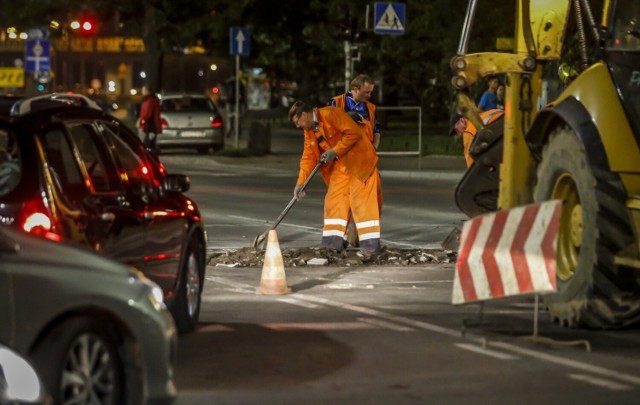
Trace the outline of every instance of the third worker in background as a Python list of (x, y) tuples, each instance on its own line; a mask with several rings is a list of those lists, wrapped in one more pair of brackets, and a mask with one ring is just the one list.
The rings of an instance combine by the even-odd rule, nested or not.
[(373, 144), (374, 147), (377, 151), (380, 141), (380, 130), (376, 115), (376, 108), (374, 104), (368, 101), (371, 96), (375, 83), (373, 79), (368, 75), (360, 74), (353, 79), (350, 84), (350, 92), (333, 97), (328, 104), (328, 105), (340, 108), (349, 113), (357, 113), (361, 118), (360, 122), (364, 124), (363, 131)]

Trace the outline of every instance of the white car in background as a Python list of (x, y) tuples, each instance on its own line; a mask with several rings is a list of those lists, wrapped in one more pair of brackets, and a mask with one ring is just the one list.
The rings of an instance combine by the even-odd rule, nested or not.
[(160, 149), (175, 148), (194, 148), (200, 153), (205, 154), (211, 151), (215, 152), (224, 149), (224, 133), (222, 116), (213, 102), (209, 97), (201, 94), (163, 94), (160, 101), (161, 109), (162, 132), (157, 140), (157, 145)]

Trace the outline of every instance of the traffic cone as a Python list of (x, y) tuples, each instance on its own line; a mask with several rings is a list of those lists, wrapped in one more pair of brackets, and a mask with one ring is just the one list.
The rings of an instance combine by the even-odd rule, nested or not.
[(258, 294), (271, 295), (282, 295), (291, 293), (291, 289), (288, 287), (285, 274), (282, 255), (280, 249), (276, 231), (271, 229), (268, 234), (267, 245), (265, 253), (260, 286), (257, 291)]

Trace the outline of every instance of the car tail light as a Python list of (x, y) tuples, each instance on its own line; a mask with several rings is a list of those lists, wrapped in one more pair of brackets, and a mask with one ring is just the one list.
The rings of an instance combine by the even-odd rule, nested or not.
[(27, 232), (35, 234), (42, 234), (51, 231), (53, 227), (53, 222), (50, 214), (41, 201), (32, 201), (25, 203), (22, 214), (22, 229)]
[(169, 125), (167, 121), (165, 120), (167, 119), (161, 118), (161, 124), (162, 128), (170, 127), (169, 126)]
[(221, 117), (217, 116), (212, 120), (211, 125), (211, 127), (217, 128), (222, 127), (223, 123)]

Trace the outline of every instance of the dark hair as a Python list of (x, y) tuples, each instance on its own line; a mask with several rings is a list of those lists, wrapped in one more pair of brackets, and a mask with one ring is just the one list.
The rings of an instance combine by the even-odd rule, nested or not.
[(350, 84), (350, 88), (357, 87), (357, 88), (361, 88), (367, 83), (374, 85), (375, 85), (375, 83), (373, 79), (369, 76), (364, 74), (360, 74), (353, 79)]
[(302, 113), (305, 112), (311, 112), (314, 110), (311, 106), (304, 102), (300, 100), (297, 100), (292, 106), (289, 111), (289, 120), (292, 121), (294, 117), (299, 118)]

